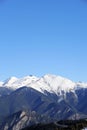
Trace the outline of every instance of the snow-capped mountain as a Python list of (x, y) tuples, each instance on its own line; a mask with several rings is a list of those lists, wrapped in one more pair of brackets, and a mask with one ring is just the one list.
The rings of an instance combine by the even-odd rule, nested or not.
[(51, 93), (60, 94), (61, 94), (62, 91), (67, 92), (68, 92), (74, 89), (75, 85), (75, 83), (70, 80), (67, 79), (60, 76), (50, 75), (46, 75), (42, 77), (37, 81), (35, 82), (30, 84), (30, 86), (34, 89), (36, 89), (40, 91), (41, 92), (45, 92), (46, 91)]
[(21, 87), (25, 86), (30, 87), (40, 92), (44, 93), (46, 91), (52, 93), (56, 93), (54, 94), (60, 95), (64, 92), (65, 93), (70, 92), (74, 91), (73, 92), (78, 89), (85, 88), (87, 88), (87, 83), (80, 82), (76, 83), (66, 78), (59, 76), (48, 74), (44, 76), (40, 78), (39, 78), (35, 76), (27, 76), (23, 78), (20, 78), (12, 77), (8, 79), (3, 83), (3, 82), (0, 83), (0, 87), (5, 87), (10, 89), (15, 90)]
[[(76, 116), (74, 115), (76, 114), (79, 116), (76, 118), (83, 118), (87, 117), (87, 100), (85, 100), (87, 97), (87, 83), (81, 82), (74, 82), (66, 78), (59, 76), (48, 74), (41, 77), (31, 76), (27, 76), (23, 78), (20, 78), (12, 77), (0, 83), (0, 121), (3, 122), (5, 118), (6, 117), (10, 116), (17, 112), (22, 111), (28, 110), (33, 111), (39, 115), (40, 115), (40, 120), (43, 116), (47, 117), (47, 120), (58, 120), (70, 118), (70, 119)], [(13, 120), (10, 120), (10, 122), (13, 122)]]
[(26, 76), (26, 77), (18, 79), (19, 78), (13, 77), (12, 77), (6, 80), (2, 85), (4, 87), (10, 88), (14, 90), (18, 89), (19, 88), (24, 86), (28, 86), (28, 84), (32, 83), (38, 80), (38, 78), (34, 76)]

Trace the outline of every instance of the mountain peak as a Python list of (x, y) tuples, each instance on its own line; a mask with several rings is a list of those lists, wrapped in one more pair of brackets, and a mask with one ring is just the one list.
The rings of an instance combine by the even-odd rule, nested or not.
[(9, 78), (5, 81), (3, 85), (8, 86), (12, 84), (18, 80), (19, 79), (15, 77), (11, 77)]
[(38, 78), (34, 76), (26, 76), (22, 78), (11, 77), (4, 82), (3, 86), (5, 86), (12, 89), (17, 89), (24, 86), (28, 86), (28, 84), (29, 84), (37, 80), (38, 80)]
[(55, 91), (55, 93), (59, 91), (64, 90), (66, 92), (72, 90), (70, 89), (74, 89), (75, 85), (76, 84), (72, 81), (68, 79), (63, 77), (50, 74), (48, 74), (43, 77), (45, 83), (47, 83), (50, 87), (52, 91)]
[(40, 92), (45, 93), (46, 91), (52, 93), (60, 94), (63, 92), (67, 93), (65, 92), (75, 91), (77, 89), (83, 88), (87, 88), (87, 84), (82, 82), (78, 83), (76, 83), (68, 79), (61, 76), (59, 76), (51, 74), (47, 74), (45, 75), (40, 78), (37, 77), (32, 75), (26, 76), (22, 78), (20, 78), (12, 77), (7, 80), (3, 83), (0, 84), (0, 86), (4, 86), (8, 88), (10, 88), (14, 90), (24, 86), (30, 87)]
[(42, 77), (46, 78), (50, 78), (55, 79), (55, 77), (58, 81), (58, 79), (61, 80), (67, 80), (73, 82), (73, 81), (69, 79), (59, 75), (49, 74), (47, 74)]

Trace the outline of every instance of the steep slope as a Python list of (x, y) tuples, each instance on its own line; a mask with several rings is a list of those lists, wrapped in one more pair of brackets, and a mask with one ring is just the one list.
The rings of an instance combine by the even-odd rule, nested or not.
[(70, 91), (74, 89), (75, 85), (75, 83), (65, 78), (59, 76), (51, 75), (46, 75), (40, 78), (40, 79), (33, 83), (29, 84), (32, 88), (37, 89), (39, 91), (44, 93), (46, 91), (52, 93), (56, 93), (54, 94), (61, 95), (63, 90), (65, 93)]
[[(68, 117), (68, 115), (67, 111), (71, 113), (72, 113), (72, 111), (70, 107), (64, 100), (59, 103), (57, 103), (55, 99), (49, 96), (47, 96), (31, 88), (24, 87), (19, 89), (7, 96), (2, 98), (0, 98), (0, 115), (1, 119), (6, 117), (7, 116), (8, 116), (18, 111), (26, 109), (30, 109), (31, 111), (35, 111), (39, 114), (43, 114), (47, 116), (48, 116), (53, 119), (62, 117), (62, 113), (63, 114), (63, 118)], [(4, 110), (4, 114), (3, 112)]]
[(9, 95), (12, 91), (13, 93), (13, 90), (5, 87), (0, 87), (0, 97), (6, 96)]
[(80, 111), (82, 111), (86, 116), (87, 114), (87, 99), (86, 101), (87, 97), (87, 89), (86, 88), (82, 88), (84, 89), (80, 89), (79, 91), (76, 91), (76, 93), (78, 97), (78, 101), (75, 107)]
[(20, 111), (15, 113), (10, 116), (7, 117), (2, 124), (0, 128), (0, 130), (19, 130), (27, 126), (29, 126), (37, 124), (41, 122), (43, 123), (45, 123), (43, 122), (48, 123), (48, 121), (47, 117), (43, 117), (39, 115), (34, 111), (30, 111), (29, 109), (27, 110)]
[(70, 118), (70, 119), (81, 118), (87, 117), (87, 111), (86, 107), (87, 105), (87, 101), (85, 100), (87, 97), (87, 83), (84, 83), (80, 82), (76, 83), (68, 79), (64, 78), (60, 76), (50, 75), (49, 74), (39, 78), (38, 78), (34, 76), (27, 76), (23, 78), (19, 79), (18, 78), (12, 77), (4, 82), (0, 87), (0, 92), (1, 96), (0, 97), (0, 123), (2, 123), (5, 119), (5, 118), (14, 114), (20, 111), (29, 110), (32, 112), (33, 111), (39, 115), (48, 117), (50, 121), (52, 121)]
[(9, 88), (15, 90), (21, 87), (26, 86), (29, 84), (34, 82), (38, 80), (38, 78), (34, 76), (26, 76), (26, 77), (18, 79), (19, 78), (13, 77), (12, 77), (6, 80), (2, 85), (4, 87)]
[(45, 93), (46, 91), (50, 93), (55, 93), (57, 95), (62, 95), (64, 93), (71, 92), (75, 92), (75, 90), (82, 88), (87, 88), (87, 83), (79, 82), (76, 83), (66, 78), (59, 76), (48, 74), (44, 76), (40, 78), (39, 78), (35, 76), (27, 76), (23, 78), (17, 79), (19, 78), (13, 77), (12, 77), (8, 79), (3, 83), (1, 83), (1, 87), (4, 87), (9, 88), (15, 90), (19, 88), (24, 86), (31, 87), (36, 90), (40, 92)]

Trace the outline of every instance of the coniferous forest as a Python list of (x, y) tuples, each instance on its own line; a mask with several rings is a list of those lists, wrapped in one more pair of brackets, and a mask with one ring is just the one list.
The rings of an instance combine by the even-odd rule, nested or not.
[(53, 123), (45, 124), (40, 124), (34, 125), (30, 127), (27, 127), (21, 130), (81, 130), (85, 128), (86, 126), (87, 128), (87, 120), (85, 119), (81, 120), (75, 120), (77, 121), (73, 120), (64, 120), (66, 121), (62, 120), (60, 121), (56, 123), (57, 122)]

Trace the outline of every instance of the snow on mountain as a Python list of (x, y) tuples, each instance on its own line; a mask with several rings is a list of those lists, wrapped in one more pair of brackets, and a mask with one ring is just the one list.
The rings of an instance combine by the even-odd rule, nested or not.
[(0, 82), (0, 87), (2, 87), (3, 83), (4, 82)]
[(76, 89), (87, 88), (87, 83), (81, 82), (77, 82), (76, 85), (77, 86)]
[(5, 81), (5, 82), (0, 84), (1, 86), (13, 89), (14, 90), (15, 90), (21, 87), (25, 86), (30, 87), (42, 93), (44, 93), (46, 91), (52, 93), (56, 93), (54, 94), (60, 95), (67, 92), (73, 91), (73, 92), (78, 89), (85, 88), (87, 88), (87, 83), (78, 82), (76, 83), (66, 78), (59, 76), (48, 74), (44, 76), (40, 78), (39, 78), (35, 76), (27, 76), (23, 78), (20, 78), (12, 77)]
[(3, 85), (7, 87), (9, 87), (13, 85), (18, 79), (19, 78), (14, 77), (10, 77), (12, 78), (9, 78), (5, 81)]
[(68, 92), (74, 89), (75, 85), (75, 83), (70, 80), (67, 79), (60, 76), (58, 76), (47, 74), (49, 75), (46, 75), (40, 78), (40, 79), (33, 83), (29, 84), (32, 88), (36, 89), (41, 92), (47, 91), (51, 93), (61, 94), (63, 92), (61, 91)]
[(19, 78), (19, 79), (15, 77), (12, 77), (5, 81), (3, 85), (4, 86), (8, 88), (14, 89), (14, 90), (24, 86), (26, 86), (30, 83), (32, 83), (38, 79), (37, 77), (33, 76), (27, 76), (23, 78)]

